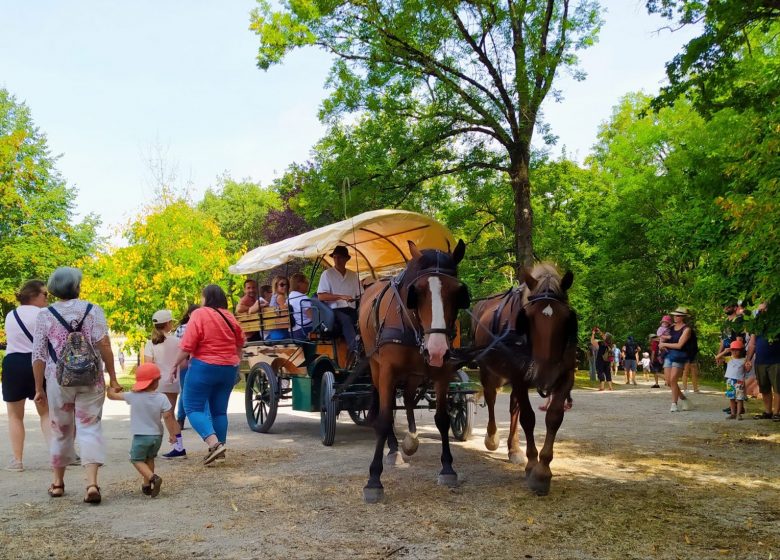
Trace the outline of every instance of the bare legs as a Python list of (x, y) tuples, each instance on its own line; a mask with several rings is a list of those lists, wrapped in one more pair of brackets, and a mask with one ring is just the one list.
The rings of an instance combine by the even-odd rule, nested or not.
[[(6, 402), (9, 422), (9, 438), (14, 459), (21, 463), (23, 460), (23, 454), (25, 438), (26, 434), (24, 424), (25, 400), (13, 402)], [(46, 442), (46, 448), (48, 449), (50, 438), (51, 437), (48, 407), (47, 402), (35, 403), (40, 420), (41, 430)]]

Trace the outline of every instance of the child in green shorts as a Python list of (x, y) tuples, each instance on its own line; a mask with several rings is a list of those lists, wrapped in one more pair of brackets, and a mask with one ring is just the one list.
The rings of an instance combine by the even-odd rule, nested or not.
[(130, 393), (123, 393), (111, 388), (108, 389), (108, 398), (112, 400), (125, 400), (130, 406), (130, 426), (133, 437), (130, 452), (130, 461), (143, 478), (142, 493), (155, 498), (159, 493), (163, 479), (154, 473), (154, 460), (162, 444), (163, 428), (161, 418), (164, 422), (169, 433), (169, 442), (174, 443), (179, 429), (170, 403), (166, 395), (156, 392), (161, 374), (159, 367), (153, 363), (146, 363), (136, 368), (136, 381)]

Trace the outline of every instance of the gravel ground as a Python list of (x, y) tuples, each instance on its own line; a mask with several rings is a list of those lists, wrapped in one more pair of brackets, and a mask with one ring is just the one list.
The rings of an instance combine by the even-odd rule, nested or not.
[[(154, 500), (141, 495), (137, 475), (127, 460), (129, 420), (125, 403), (106, 401), (103, 423), (109, 444), (109, 463), (100, 471), (104, 502), (98, 507), (83, 504), (84, 481), (79, 468), (68, 469), (65, 498), (54, 500), (46, 496), (50, 473), (32, 405), (28, 404), (25, 473), (0, 472), (0, 558), (52, 558), (63, 559), (144, 558), (173, 559), (196, 558), (440, 558), (470, 555), (479, 558), (757, 558), (780, 558), (780, 422), (723, 420), (724, 397), (714, 391), (691, 395), (694, 411), (670, 414), (668, 393), (645, 384), (605, 393), (575, 389), (573, 410), (567, 414), (556, 445), (551, 494), (538, 498), (525, 489), (522, 466), (512, 465), (506, 459), (508, 397), (500, 394), (498, 406), (502, 446), (490, 453), (482, 445), (487, 412), (479, 407), (472, 440), (452, 446), (461, 485), (453, 489), (435, 485), (440, 449), (431, 411), (418, 412), (421, 447), (407, 466), (385, 470), (386, 500), (376, 505), (363, 504), (362, 493), (373, 448), (373, 431), (353, 425), (345, 413), (341, 416), (333, 448), (319, 444), (319, 416), (281, 409), (271, 434), (255, 434), (246, 427), (242, 394), (233, 394), (230, 407), (229, 451), (226, 463), (212, 467), (200, 466), (205, 447), (190, 429), (183, 432), (190, 458), (175, 462), (159, 461), (158, 472), (164, 479), (162, 494)], [(10, 452), (6, 436), (0, 442), (0, 457), (6, 462)], [(0, 433), (7, 433), (7, 415), (0, 411)], [(537, 438), (543, 437), (544, 424), (537, 412)], [(534, 407), (543, 402), (534, 395)]]

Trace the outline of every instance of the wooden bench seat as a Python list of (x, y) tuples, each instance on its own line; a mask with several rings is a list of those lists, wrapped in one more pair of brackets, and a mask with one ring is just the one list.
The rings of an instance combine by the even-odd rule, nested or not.
[(284, 330), (291, 331), (293, 322), (291, 320), (290, 311), (288, 307), (277, 308), (267, 307), (255, 313), (236, 314), (236, 318), (245, 333), (260, 333), (263, 338), (266, 338), (267, 333), (272, 330)]

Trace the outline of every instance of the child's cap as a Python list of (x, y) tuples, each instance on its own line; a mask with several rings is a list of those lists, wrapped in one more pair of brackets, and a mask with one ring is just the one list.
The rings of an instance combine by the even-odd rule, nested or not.
[(665, 322), (670, 323), (672, 322), (672, 320), (670, 315), (664, 315), (661, 320), (661, 323)]
[(744, 349), (744, 344), (741, 340), (737, 339), (737, 340), (732, 341), (729, 346), (730, 349), (735, 350), (733, 349), (737, 349), (741, 350)]
[(136, 383), (132, 386), (132, 391), (136, 392), (143, 391), (149, 387), (156, 380), (160, 379), (161, 375), (159, 367), (153, 363), (144, 363), (136, 369), (135, 373), (136, 379)]
[(649, 357), (649, 353), (647, 352), (643, 352), (643, 357)]
[(165, 310), (160, 310), (154, 313), (152, 319), (153, 323), (160, 325), (169, 322), (173, 320), (173, 316), (171, 310), (163, 309)]

